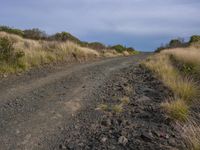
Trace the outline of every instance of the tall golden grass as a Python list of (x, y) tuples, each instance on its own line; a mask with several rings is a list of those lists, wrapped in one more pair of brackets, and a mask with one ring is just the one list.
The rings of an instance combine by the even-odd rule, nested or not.
[(101, 56), (104, 57), (112, 57), (121, 55), (119, 54), (114, 50), (109, 51), (105, 51), (105, 53), (101, 53), (93, 49), (82, 47), (74, 43), (67, 41), (68, 42), (51, 41), (37, 40), (33, 40), (25, 39), (19, 36), (13, 34), (9, 34), (4, 32), (0, 32), (0, 38), (5, 37), (7, 38), (14, 43), (14, 47), (15, 51), (20, 51), (24, 52), (25, 55), (20, 61), (22, 67), (18, 69), (15, 65), (5, 64), (0, 64), (0, 72), (7, 73), (12, 73), (24, 70), (26, 70), (34, 66), (38, 66), (44, 64), (51, 63), (49, 62), (65, 61), (69, 62), (76, 61), (83, 62), (81, 61), (86, 61), (88, 60), (97, 58)]
[(169, 49), (162, 51), (162, 53), (169, 54), (171, 54), (177, 58), (178, 60), (183, 62), (184, 63), (189, 63), (197, 65), (200, 65), (200, 48), (198, 49), (194, 47), (189, 47), (187, 48), (181, 48)]
[[(144, 65), (155, 73), (163, 82), (166, 85), (173, 91), (174, 97), (169, 99), (165, 102), (160, 105), (164, 108), (168, 114), (172, 119), (177, 120), (181, 123), (184, 130), (183, 134), (184, 138), (188, 141), (190, 148), (195, 150), (200, 149), (200, 136), (197, 134), (200, 134), (200, 125), (196, 123), (193, 118), (192, 120), (191, 113), (194, 111), (190, 111), (194, 103), (194, 106), (197, 99), (198, 101), (200, 92), (198, 83), (200, 82), (193, 79), (192, 71), (191, 73), (189, 72), (186, 77), (180, 72), (176, 65), (172, 61), (171, 56), (176, 59), (177, 62), (183, 64), (183, 65), (188, 64), (192, 65), (199, 74), (200, 72), (200, 49), (193, 47), (186, 48), (167, 49), (147, 59), (143, 64)], [(187, 127), (183, 126), (184, 123), (187, 124)]]
[(182, 77), (179, 72), (172, 64), (170, 60), (169, 55), (165, 54), (166, 53), (162, 53), (154, 56), (153, 56), (146, 61), (144, 63), (145, 66), (157, 74), (169, 88), (173, 91), (176, 96), (190, 103), (197, 94), (198, 93), (198, 89), (195, 83), (192, 79), (186, 77)]
[(184, 124), (180, 123), (179, 126), (182, 130), (182, 133), (181, 133), (184, 138), (186, 139), (188, 146), (191, 150), (200, 150), (200, 128), (199, 124), (198, 124), (194, 121), (192, 119), (190, 120), (186, 123)]
[(167, 54), (172, 55), (176, 62), (179, 62), (179, 65), (182, 65), (184, 72), (190, 75), (193, 74), (193, 76), (196, 75), (196, 78), (200, 79), (200, 48), (193, 47), (190, 47), (182, 49), (178, 48), (170, 50), (164, 50), (163, 53)]

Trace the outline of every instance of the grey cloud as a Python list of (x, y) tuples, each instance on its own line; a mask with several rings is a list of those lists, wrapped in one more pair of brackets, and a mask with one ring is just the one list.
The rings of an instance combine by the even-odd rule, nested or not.
[(187, 37), (192, 34), (196, 34), (200, 33), (200, 10), (200, 0), (33, 0), (22, 0), (18, 1), (8, 0), (1, 3), (0, 10), (0, 23), (12, 26), (23, 28), (39, 27), (51, 33), (62, 31), (68, 31), (85, 40), (89, 40), (93, 41), (100, 40), (109, 44), (110, 43), (120, 42), (120, 40), (124, 43), (135, 46), (143, 48), (145, 44), (140, 44), (149, 40), (156, 46), (149, 44), (149, 48), (151, 49), (160, 44), (160, 39), (166, 41), (173, 37), (180, 36)]

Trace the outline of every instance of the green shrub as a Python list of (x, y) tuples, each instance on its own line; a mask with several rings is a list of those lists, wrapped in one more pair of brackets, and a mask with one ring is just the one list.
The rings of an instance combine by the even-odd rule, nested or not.
[(193, 35), (190, 39), (189, 43), (191, 44), (192, 43), (200, 42), (200, 36), (198, 35)]
[(88, 43), (88, 47), (93, 49), (100, 50), (106, 49), (106, 46), (103, 44), (99, 42), (91, 42), (93, 43)]
[(80, 44), (81, 41), (79, 39), (67, 32), (60, 32), (62, 33), (57, 33), (53, 35), (50, 37), (48, 37), (52, 40), (61, 41), (71, 41), (77, 43), (75, 44)]
[(40, 29), (35, 28), (33, 29), (24, 30), (24, 38), (27, 38), (36, 40), (47, 39), (47, 33), (46, 35), (45, 31), (41, 31)]
[(6, 26), (0, 26), (0, 31), (6, 32), (9, 33), (18, 35), (22, 37), (24, 36), (24, 32), (22, 30), (18, 29), (11, 28)]
[(115, 45), (110, 48), (113, 49), (120, 53), (121, 53), (127, 49), (127, 48), (121, 45)]
[(108, 48), (116, 50), (118, 53), (124, 53), (122, 52), (126, 51), (130, 54), (137, 54), (137, 52), (134, 48), (130, 47), (128, 47), (128, 48), (119, 44), (120, 45), (115, 45)]
[(170, 102), (162, 103), (161, 106), (166, 110), (168, 114), (172, 119), (181, 121), (182, 122), (186, 121), (188, 119), (189, 111), (189, 106), (183, 101), (185, 100), (177, 99), (175, 100)]
[(170, 48), (179, 47), (182, 45), (182, 41), (179, 39), (174, 39), (169, 42), (169, 46)]
[(12, 42), (7, 38), (0, 38), (0, 62), (8, 63), (9, 64), (13, 64), (18, 63), (20, 58), (21, 58), (25, 55), (24, 52), (20, 51), (16, 52), (13, 46), (13, 42)]

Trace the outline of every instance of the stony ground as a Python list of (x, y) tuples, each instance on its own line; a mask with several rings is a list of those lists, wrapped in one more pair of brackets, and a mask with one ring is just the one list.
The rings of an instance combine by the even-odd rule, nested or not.
[[(61, 149), (97, 149), (95, 150), (104, 149), (121, 149), (162, 150), (167, 150), (178, 149), (182, 150), (187, 148), (180, 135), (176, 126), (165, 114), (160, 108), (160, 104), (168, 97), (172, 95), (171, 93), (162, 83), (152, 76), (152, 74), (141, 67), (137, 66), (130, 66), (130, 67), (122, 69), (118, 72), (113, 73), (109, 79), (101, 86), (96, 91), (93, 96), (94, 98), (88, 106), (79, 113), (74, 120), (74, 124), (66, 130), (65, 134), (67, 135), (65, 140), (58, 146)], [(121, 100), (124, 96), (129, 98), (129, 103), (123, 106), (123, 112), (118, 112), (111, 110), (106, 110), (98, 109), (99, 104), (107, 104), (109, 107), (121, 104)]]
[[(33, 70), (22, 75), (8, 77), (0, 80), (0, 149), (6, 150), (10, 150), (14, 149), (19, 150), (47, 150), (52, 149), (56, 150), (63, 149), (143, 149), (182, 149), (187, 149), (175, 124), (170, 119), (166, 117), (163, 111), (161, 110), (160, 105), (171, 93), (162, 83), (152, 76), (152, 74), (139, 66), (139, 61), (144, 59), (150, 54), (142, 54), (135, 56), (114, 58), (78, 65), (57, 65)], [(122, 103), (121, 101), (124, 96), (129, 100), (125, 103), (124, 101), (121, 109), (114, 109)], [(108, 108), (102, 110), (102, 104)]]

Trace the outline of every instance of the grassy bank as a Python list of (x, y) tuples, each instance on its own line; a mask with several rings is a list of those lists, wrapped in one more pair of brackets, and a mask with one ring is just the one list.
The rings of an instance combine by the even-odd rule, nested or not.
[[(167, 49), (147, 59), (147, 60), (142, 64), (156, 74), (163, 82), (167, 86), (171, 89), (174, 94), (174, 96), (168, 99), (163, 103), (162, 102), (161, 107), (165, 110), (169, 117), (178, 122), (183, 130), (182, 134), (188, 142), (190, 148), (195, 150), (200, 149), (200, 137), (196, 135), (200, 135), (199, 125), (192, 116), (193, 116), (194, 111), (192, 110), (193, 106), (198, 104), (200, 90), (199, 89), (199, 79), (197, 78), (200, 74), (200, 49), (193, 47), (186, 48), (179, 48), (167, 50)], [(194, 113), (199, 113), (198, 111)]]
[(14, 73), (19, 72), (30, 69), (31, 68), (37, 66), (54, 62), (62, 61), (71, 62), (77, 61), (80, 62), (98, 58), (101, 57), (113, 57), (123, 55), (130, 55), (130, 53), (128, 52), (118, 53), (117, 51), (113, 50), (108, 50), (98, 51), (90, 48), (84, 47), (82, 47), (79, 45), (69, 41), (54, 41), (40, 40), (36, 40), (26, 39), (14, 34), (10, 34), (5, 32), (0, 32), (0, 68), (0, 73)]

